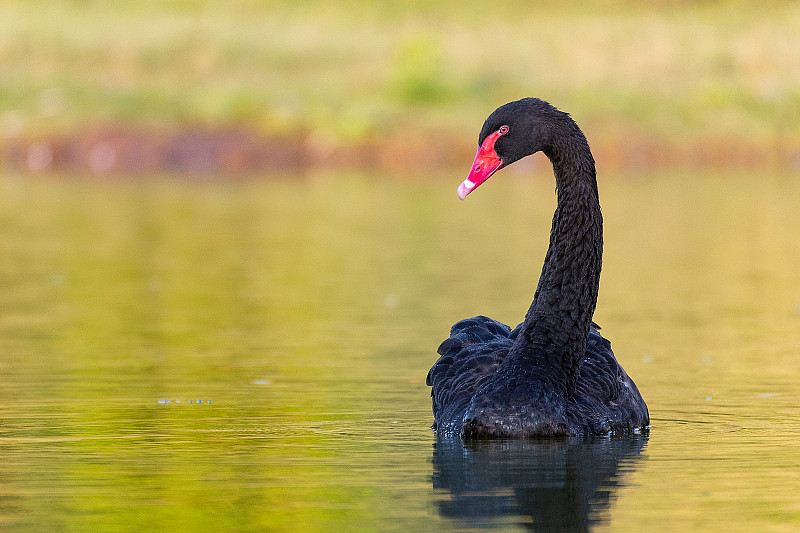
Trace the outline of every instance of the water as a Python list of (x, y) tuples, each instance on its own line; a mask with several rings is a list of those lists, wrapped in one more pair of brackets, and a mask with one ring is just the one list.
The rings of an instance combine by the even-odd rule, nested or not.
[(800, 528), (800, 410), (800, 180), (795, 176), (662, 175), (647, 177), (601, 177), (607, 248), (596, 319), (651, 408), (652, 430), (633, 439), (484, 443), (436, 442), (424, 378), (451, 323), (481, 313), (515, 325), (527, 309), (545, 250), (554, 201), (552, 177), (525, 178), (510, 173), (496, 177), (462, 203), (454, 196), (459, 177), (405, 180), (348, 175), (317, 176), (224, 183), (175, 181), (125, 182), (4, 177), (0, 181), (0, 529), (11, 531), (404, 531), (527, 530), (794, 531)]

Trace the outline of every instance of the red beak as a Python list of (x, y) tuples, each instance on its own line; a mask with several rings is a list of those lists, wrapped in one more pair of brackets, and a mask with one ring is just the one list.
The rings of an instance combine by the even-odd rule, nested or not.
[(460, 199), (462, 200), (471, 192), (503, 166), (503, 162), (496, 152), (494, 147), (496, 141), (503, 133), (497, 131), (486, 137), (484, 141), (478, 150), (468, 177), (464, 182), (459, 185), (457, 192)]

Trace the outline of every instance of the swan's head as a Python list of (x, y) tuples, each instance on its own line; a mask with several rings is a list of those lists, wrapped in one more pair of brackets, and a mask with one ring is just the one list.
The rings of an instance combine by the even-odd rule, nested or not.
[(522, 158), (547, 148), (552, 143), (554, 127), (564, 123), (565, 119), (571, 122), (567, 114), (558, 110), (547, 102), (534, 98), (525, 98), (504, 105), (495, 110), (486, 120), (480, 133), (478, 143), (479, 147), (469, 175), (458, 188), (458, 197), (463, 199), (498, 170)]

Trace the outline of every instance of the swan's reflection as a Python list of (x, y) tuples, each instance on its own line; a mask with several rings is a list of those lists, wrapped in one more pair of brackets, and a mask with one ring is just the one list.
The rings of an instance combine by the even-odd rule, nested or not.
[(608, 509), (618, 486), (624, 485), (626, 475), (637, 468), (642, 460), (640, 456), (647, 443), (647, 433), (630, 437), (561, 440), (463, 441), (456, 438), (439, 438), (434, 445), (433, 462), (433, 488), (449, 490), (450, 496), (439, 501), (440, 513), (444, 516), (469, 520), (476, 526), (512, 521), (536, 531), (558, 532), (588, 531), (591, 526), (607, 520)]

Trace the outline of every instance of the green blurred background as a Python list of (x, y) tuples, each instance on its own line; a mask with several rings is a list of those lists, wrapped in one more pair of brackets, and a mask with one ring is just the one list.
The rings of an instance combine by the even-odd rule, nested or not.
[(250, 0), (214, 1), (11, 1), (5, 2), (0, 23), (0, 126), (5, 166), (26, 170), (92, 170), (101, 173), (192, 169), (190, 154), (169, 158), (196, 140), (202, 147), (236, 146), (229, 155), (194, 170), (256, 171), (299, 166), (376, 166), (386, 169), (442, 168), (470, 159), (481, 122), (496, 105), (524, 96), (538, 96), (573, 114), (586, 131), (602, 165), (624, 168), (683, 165), (796, 167), (800, 158), (800, 6), (795, 2), (553, 2), (401, 1), (385, 2), (299, 0), (280, 2)]

